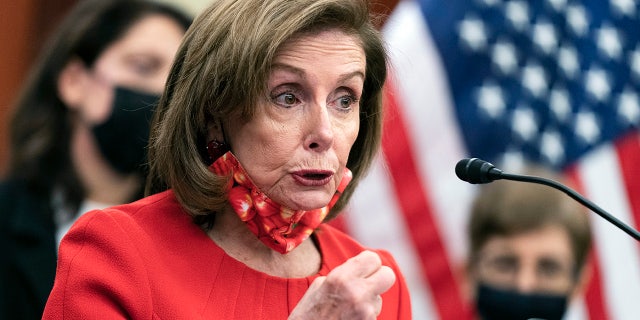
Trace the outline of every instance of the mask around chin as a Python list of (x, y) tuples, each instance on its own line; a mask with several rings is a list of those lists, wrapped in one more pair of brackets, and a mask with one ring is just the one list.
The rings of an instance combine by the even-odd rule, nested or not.
[(114, 169), (120, 173), (127, 174), (141, 171), (146, 158), (146, 149), (149, 138), (150, 124), (154, 110), (159, 100), (159, 95), (151, 94), (124, 87), (115, 87), (111, 114), (106, 121), (93, 127), (92, 131), (98, 146), (103, 156)]
[(568, 298), (564, 295), (542, 294), (525, 294), (510, 290), (499, 289), (486, 284), (480, 283), (477, 289), (476, 300), (477, 310), (482, 320), (500, 320), (504, 319), (517, 320), (537, 319), (556, 320), (562, 319), (567, 307)]
[(210, 165), (210, 170), (220, 176), (232, 175), (228, 187), (229, 203), (234, 211), (256, 237), (268, 247), (282, 254), (286, 254), (294, 249), (310, 236), (321, 223), (342, 194), (352, 178), (351, 170), (345, 168), (341, 181), (328, 205), (322, 208), (311, 210), (294, 210), (283, 206), (271, 199), (256, 186), (233, 153), (229, 150)]

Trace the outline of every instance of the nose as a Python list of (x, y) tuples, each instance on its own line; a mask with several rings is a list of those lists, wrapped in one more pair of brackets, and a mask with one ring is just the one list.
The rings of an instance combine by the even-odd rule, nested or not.
[(322, 103), (316, 103), (310, 110), (309, 114), (305, 122), (308, 129), (305, 141), (305, 144), (308, 149), (318, 152), (326, 150), (333, 144), (334, 134), (334, 128), (330, 113), (326, 105)]
[(523, 268), (516, 274), (515, 285), (517, 291), (521, 293), (533, 293), (536, 289), (536, 275), (535, 270), (528, 270), (527, 268)]

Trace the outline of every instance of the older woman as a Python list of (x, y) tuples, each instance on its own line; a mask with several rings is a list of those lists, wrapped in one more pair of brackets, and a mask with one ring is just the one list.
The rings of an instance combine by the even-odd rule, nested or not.
[(381, 128), (381, 90), (386, 74), (386, 58), (380, 36), (370, 22), (367, 2), (358, 0), (323, 0), (311, 1), (217, 0), (195, 20), (179, 51), (156, 116), (150, 151), (151, 168), (149, 190), (157, 193), (132, 204), (90, 213), (83, 217), (62, 242), (56, 283), (45, 310), (45, 319), (99, 317), (209, 319), (405, 319), (411, 318), (408, 291), (397, 265), (387, 252), (366, 250), (359, 243), (323, 223), (336, 215), (344, 206), (378, 150)]

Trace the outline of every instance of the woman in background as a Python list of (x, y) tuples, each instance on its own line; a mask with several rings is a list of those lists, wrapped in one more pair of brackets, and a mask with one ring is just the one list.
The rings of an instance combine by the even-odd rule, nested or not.
[[(507, 181), (496, 181), (488, 185), (483, 185), (473, 204), (469, 222), (469, 241), (470, 249), (467, 268), (470, 292), (473, 297), (479, 317), (483, 320), (506, 319), (536, 319), (561, 320), (571, 302), (582, 294), (589, 277), (587, 258), (591, 247), (591, 234), (588, 213), (580, 204), (561, 192), (547, 186)], [(561, 181), (562, 176), (545, 168), (532, 166), (526, 168), (525, 174)]]
[(145, 149), (153, 107), (162, 91), (174, 57), (183, 36), (191, 21), (190, 17), (169, 6), (150, 1), (102, 0), (86, 0), (78, 3), (68, 15), (46, 45), (20, 94), (10, 126), (10, 158), (8, 175), (0, 187), (0, 241), (5, 248), (0, 264), (0, 319), (39, 319), (54, 281), (58, 242), (79, 215), (89, 210), (128, 202), (141, 197), (143, 188)]

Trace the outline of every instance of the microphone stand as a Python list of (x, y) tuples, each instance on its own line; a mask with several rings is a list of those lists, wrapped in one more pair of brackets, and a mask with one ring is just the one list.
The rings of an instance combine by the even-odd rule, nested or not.
[(640, 232), (632, 228), (610, 214), (592, 202), (585, 198), (575, 191), (568, 187), (555, 181), (546, 178), (523, 175), (519, 175), (504, 173), (497, 170), (492, 172), (491, 176), (495, 179), (501, 179), (541, 184), (549, 186), (559, 190), (563, 192), (572, 198), (585, 206), (603, 218), (611, 223), (637, 240), (640, 241)]

